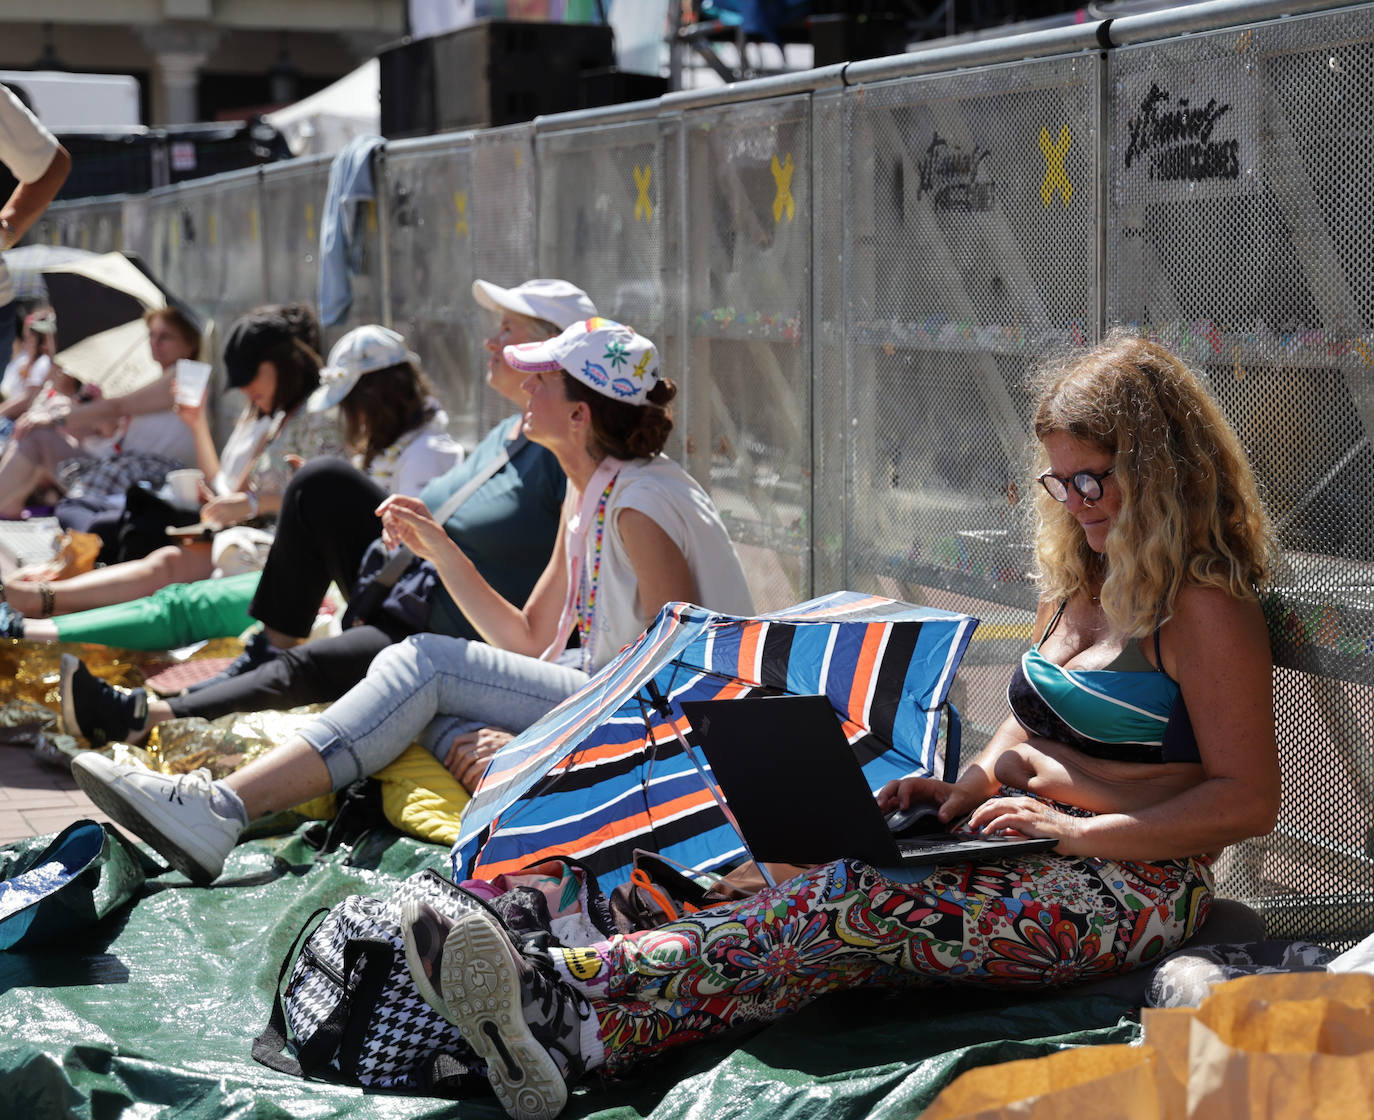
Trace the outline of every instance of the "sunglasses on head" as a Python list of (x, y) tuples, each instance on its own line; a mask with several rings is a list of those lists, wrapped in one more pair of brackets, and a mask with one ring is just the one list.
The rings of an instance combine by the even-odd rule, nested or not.
[(1039, 476), (1038, 480), (1047, 492), (1055, 500), (1062, 503), (1068, 501), (1069, 486), (1085, 501), (1098, 501), (1103, 495), (1103, 481), (1114, 472), (1114, 467), (1100, 473), (1082, 471), (1076, 472), (1067, 478), (1058, 476), (1048, 471)]

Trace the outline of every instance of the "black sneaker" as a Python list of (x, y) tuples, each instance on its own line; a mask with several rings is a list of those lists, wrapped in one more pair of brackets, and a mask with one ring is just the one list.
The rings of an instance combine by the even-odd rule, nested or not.
[(228, 666), (218, 674), (189, 686), (183, 691), (182, 695), (187, 695), (234, 678), (252, 670), (277, 658), (284, 652), (271, 644), (264, 629), (258, 629), (247, 641), (241, 654)]
[(523, 956), (513, 945), (495, 918), (481, 911), (462, 916), (446, 934), (439, 962), (439, 982), (447, 1017), (486, 1062), (491, 1086), (507, 1113), (518, 1120), (553, 1120), (567, 1104), (568, 1085), (582, 1077), (588, 1066), (581, 1047), (584, 1028), (596, 1029), (589, 1001), (558, 976), (551, 961), (541, 955)]
[(148, 712), (146, 691), (141, 688), (130, 690), (112, 685), (94, 676), (76, 656), (64, 653), (60, 660), (61, 725), (67, 734), (84, 738), (95, 748), (111, 741), (126, 741), (131, 733), (140, 733), (146, 729)]

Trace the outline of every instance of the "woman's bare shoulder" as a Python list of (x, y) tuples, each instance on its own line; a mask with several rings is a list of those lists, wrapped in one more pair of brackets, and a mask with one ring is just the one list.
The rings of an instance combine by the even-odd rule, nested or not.
[(1259, 600), (1253, 595), (1235, 596), (1220, 588), (1188, 584), (1178, 592), (1170, 618), (1160, 631), (1166, 654), (1171, 646), (1176, 660), (1192, 656), (1212, 657), (1222, 655), (1242, 657), (1258, 655), (1268, 660), (1270, 656), (1267, 626)]

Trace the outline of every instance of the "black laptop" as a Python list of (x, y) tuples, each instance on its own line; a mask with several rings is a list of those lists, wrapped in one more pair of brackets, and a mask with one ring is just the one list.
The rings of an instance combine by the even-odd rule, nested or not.
[(919, 813), (910, 830), (895, 835), (876, 802), (857, 759), (826, 696), (800, 695), (681, 702), (681, 706), (755, 860), (816, 865), (849, 856), (877, 867), (958, 863), (1001, 858), (1055, 847), (1055, 838), (1030, 838), (953, 833), (930, 811)]

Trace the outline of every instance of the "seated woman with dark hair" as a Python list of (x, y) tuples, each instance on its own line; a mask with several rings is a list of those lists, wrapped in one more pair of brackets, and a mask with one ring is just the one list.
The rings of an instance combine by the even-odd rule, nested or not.
[(1273, 828), (1280, 796), (1268, 634), (1256, 591), (1270, 571), (1271, 532), (1245, 454), (1215, 402), (1180, 361), (1155, 344), (1123, 336), (1041, 376), (1033, 416), (1042, 469), (1037, 479), (1036, 552), (1043, 593), (1034, 645), (1021, 660), (1008, 692), (1012, 714), (955, 784), (917, 776), (892, 783), (877, 795), (881, 809), (931, 802), (946, 823), (968, 818), (968, 828), (1058, 839), (1054, 851), (935, 869), (915, 878), (846, 859), (821, 866), (742, 901), (710, 907), (659, 927), (582, 947), (520, 951), (485, 911), (451, 923), (420, 902), (408, 906), (404, 931), (416, 983), (483, 1056), (494, 1091), (512, 1117), (553, 1117), (564, 1107), (568, 1084), (597, 1067), (614, 1076), (669, 1049), (741, 1025), (771, 1021), (836, 988), (947, 985), (1046, 988), (1138, 969), (1187, 941), (1208, 914), (1214, 857), (1224, 847)]
[[(228, 777), (212, 783), (206, 770), (175, 778), (115, 763), (91, 751), (78, 757), (73, 770), (83, 789), (111, 816), (140, 835), (197, 883), (215, 880), (243, 828), (252, 820), (343, 787), (391, 762), (417, 737), (432, 749), (451, 740), (456, 724), (498, 725), (520, 732), (572, 693), (640, 632), (665, 602), (684, 599), (738, 614), (753, 607), (742, 568), (710, 499), (682, 468), (660, 454), (673, 425), (666, 407), (676, 388), (658, 374), (656, 348), (628, 327), (598, 318), (576, 323), (553, 340), (504, 349), (505, 362), (527, 372), (524, 432), (555, 455), (569, 482), (560, 541), (523, 609), (499, 595), (417, 499), (393, 496), (380, 505), (386, 537), (433, 562), (443, 583), (486, 643), (429, 634), (412, 636), (380, 653), (362, 681), (285, 743)], [(574, 626), (582, 639), (579, 649), (566, 649)]]
[[(300, 336), (316, 331), (313, 314), (303, 318), (299, 308), (262, 308), (236, 321), (227, 338), (224, 353), (228, 384), (242, 392), (248, 401), (221, 453), (215, 450), (204, 408), (179, 405), (171, 420), (193, 437), (196, 462), (218, 492), (200, 507), (201, 522), (225, 528), (275, 516), (295, 459), (340, 453), (342, 448), (336, 411), (310, 412), (304, 404), (320, 383), (321, 358)], [(140, 559), (99, 568), (59, 582), (16, 580), (0, 587), (5, 635), (43, 641), (92, 639), (79, 624), (42, 622), (52, 616), (128, 603), (168, 586), (209, 578), (215, 566), (210, 541), (162, 545)]]

